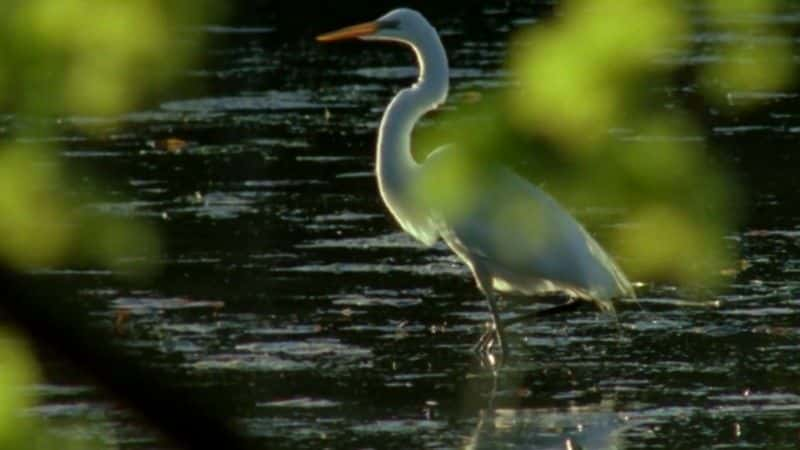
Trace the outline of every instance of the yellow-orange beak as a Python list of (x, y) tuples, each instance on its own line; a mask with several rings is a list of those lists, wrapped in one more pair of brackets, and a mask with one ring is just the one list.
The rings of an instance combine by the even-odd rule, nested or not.
[(316, 36), (316, 40), (319, 42), (331, 42), (356, 38), (373, 34), (379, 30), (379, 23), (375, 21), (358, 24), (343, 28), (338, 30)]

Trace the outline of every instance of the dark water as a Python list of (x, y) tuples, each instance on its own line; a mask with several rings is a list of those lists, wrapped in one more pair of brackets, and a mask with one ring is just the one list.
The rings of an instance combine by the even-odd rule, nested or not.
[[(97, 169), (114, 188), (98, 210), (157, 223), (166, 241), (162, 276), (148, 288), (133, 288), (103, 271), (44, 272), (38, 276), (91, 307), (98, 322), (111, 325), (121, 310), (130, 313), (119, 338), (151, 365), (166, 368), (203, 396), (217, 397), (221, 414), (235, 419), (266, 448), (478, 448), (597, 449), (796, 448), (800, 443), (800, 220), (797, 210), (800, 118), (797, 92), (767, 93), (764, 111), (744, 116), (721, 115), (711, 109), (695, 111), (708, 122), (707, 146), (717, 148), (747, 189), (740, 200), (747, 220), (731, 237), (749, 265), (704, 307), (689, 303), (674, 286), (644, 283), (639, 290), (641, 307), (623, 304), (616, 320), (588, 309), (511, 328), (511, 343), (518, 353), (495, 375), (469, 352), (489, 315), (465, 267), (441, 244), (427, 250), (399, 230), (382, 206), (372, 173), (375, 130), (385, 103), (415, 74), (406, 50), (373, 45), (316, 46), (311, 35), (283, 34), (275, 18), (265, 23), (207, 27), (213, 38), (204, 63), (186, 74), (186, 80), (208, 83), (208, 95), (174, 99), (124, 117), (124, 129), (103, 140), (81, 138), (65, 130), (65, 159)], [(509, 31), (536, 20), (536, 9), (486, 8), (480, 15), (459, 19), (431, 16), (442, 33), (451, 59), (453, 93), (505, 84), (503, 65)], [(151, 448), (153, 437), (88, 381), (60, 375), (54, 362), (38, 414), (54, 420), (80, 418), (90, 425), (75, 432), (100, 435), (127, 448)], [(665, 56), (667, 63), (696, 67), (710, 61), (706, 46), (715, 36), (699, 35), (694, 54)], [(697, 86), (652, 86), (664, 93), (664, 107), (692, 101)], [(164, 138), (181, 138), (190, 144), (176, 155), (151, 144)], [(800, 25), (800, 15), (766, 19)]]

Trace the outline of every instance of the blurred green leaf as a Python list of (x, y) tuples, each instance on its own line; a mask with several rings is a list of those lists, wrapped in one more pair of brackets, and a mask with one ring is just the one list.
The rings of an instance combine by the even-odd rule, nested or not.
[[(730, 265), (732, 254), (724, 237), (734, 224), (736, 213), (732, 202), (738, 191), (722, 167), (710, 160), (705, 133), (689, 114), (675, 107), (665, 109), (652, 93), (653, 79), (668, 81), (676, 67), (657, 62), (659, 54), (689, 51), (691, 27), (687, 9), (671, 1), (601, 0), (575, 0), (563, 3), (561, 13), (549, 22), (519, 32), (511, 51), (509, 65), (519, 84), (495, 95), (485, 94), (481, 105), (464, 107), (448, 116), (450, 125), (420, 131), (422, 146), (435, 147), (446, 141), (457, 147), (465, 160), (428, 176), (418, 195), (451, 212), (470, 210), (484, 164), (494, 162), (509, 165), (557, 199), (592, 230), (602, 229), (601, 238), (633, 280), (670, 280), (691, 285), (716, 282), (719, 268)], [(740, 64), (713, 64), (698, 76), (702, 86), (710, 75), (720, 92), (707, 92), (711, 99), (735, 89), (779, 89), (790, 77), (791, 60), (783, 44), (772, 42), (766, 51), (750, 47), (745, 39), (717, 44), (724, 61), (738, 61), (748, 56), (746, 71)], [(720, 2), (710, 5), (715, 25), (728, 22), (745, 31), (748, 17), (773, 11), (774, 2)], [(512, 211), (508, 217), (535, 225), (537, 211)], [(498, 244), (515, 241), (511, 236), (498, 236)], [(607, 229), (612, 216), (623, 225)], [(532, 225), (533, 232), (547, 233)], [(587, 210), (608, 212), (588, 214)], [(780, 30), (769, 30), (776, 37)]]
[(522, 129), (535, 130), (557, 140), (564, 151), (591, 151), (598, 148), (599, 141), (605, 139), (609, 128), (619, 123), (627, 112), (632, 87), (636, 86), (637, 79), (650, 74), (657, 68), (652, 63), (653, 57), (667, 45), (681, 45), (675, 37), (686, 31), (685, 18), (666, 0), (641, 1), (633, 0), (583, 0), (566, 3), (563, 16), (553, 23), (523, 32), (516, 41), (516, 50), (511, 57), (510, 65), (520, 82), (520, 89), (509, 93), (508, 100), (512, 120)]
[[(0, 95), (0, 101), (13, 104), (17, 112), (112, 116), (128, 110), (165, 85), (195, 55), (194, 48), (202, 43), (198, 34), (193, 45), (180, 37), (188, 25), (202, 19), (214, 3), (206, 1), (171, 0), (167, 1), (145, 0), (8, 0), (0, 6), (0, 52), (4, 57), (0, 62), (0, 87), (5, 86)], [(22, 91), (22, 96), (12, 95)]]
[(40, 148), (11, 146), (0, 148), (0, 231), (5, 237), (0, 243), (0, 254), (7, 263), (20, 269), (25, 269), (57, 263), (64, 259), (70, 246), (70, 231), (67, 226), (70, 214), (65, 205), (59, 191), (63, 178), (61, 164), (51, 151)]
[(771, 15), (779, 14), (782, 2), (777, 0), (707, 0), (711, 26), (717, 32), (731, 36), (715, 50), (720, 55), (718, 61), (705, 67), (701, 76), (702, 82), (708, 97), (717, 103), (742, 108), (750, 107), (758, 103), (752, 97), (735, 103), (730, 100), (730, 94), (742, 91), (773, 91), (781, 89), (788, 85), (793, 77), (793, 69), (791, 39), (787, 32), (774, 25), (770, 25), (765, 19)]
[(34, 400), (29, 387), (39, 381), (40, 375), (30, 349), (25, 341), (18, 335), (5, 328), (0, 327), (0, 448), (24, 448), (19, 446), (30, 437), (31, 425), (20, 413), (33, 406)]
[[(191, 41), (183, 36), (192, 24), (197, 24), (219, 10), (219, 2), (179, 0), (6, 0), (0, 7), (0, 102), (19, 116), (115, 116), (131, 109), (162, 89), (191, 61), (202, 42), (202, 34), (193, 35)], [(159, 252), (158, 238), (152, 228), (130, 218), (123, 220), (86, 214), (85, 204), (96, 202), (100, 197), (84, 197), (77, 202), (66, 199), (74, 178), (54, 148), (14, 144), (14, 136), (8, 136), (8, 142), (0, 147), (0, 229), (7, 238), (0, 245), (0, 259), (21, 270), (65, 264), (102, 264), (128, 274), (146, 274)], [(38, 136), (44, 138), (54, 122), (39, 121)]]

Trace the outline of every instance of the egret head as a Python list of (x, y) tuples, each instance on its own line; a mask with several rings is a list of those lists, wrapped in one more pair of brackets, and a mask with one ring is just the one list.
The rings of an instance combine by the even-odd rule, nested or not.
[(431, 34), (435, 35), (435, 30), (425, 18), (419, 12), (406, 8), (400, 8), (393, 10), (374, 21), (359, 24), (334, 31), (317, 36), (317, 42), (330, 42), (348, 39), (379, 40), (396, 41), (414, 44), (418, 38)]

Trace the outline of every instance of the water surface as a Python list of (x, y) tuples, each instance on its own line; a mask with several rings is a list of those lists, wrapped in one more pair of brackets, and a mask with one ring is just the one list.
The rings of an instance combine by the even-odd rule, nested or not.
[[(64, 158), (98, 169), (114, 187), (97, 210), (157, 223), (168, 244), (162, 260), (164, 274), (149, 287), (131, 287), (102, 270), (47, 271), (36, 275), (92, 309), (94, 319), (111, 327), (121, 311), (127, 315), (118, 338), (150, 364), (167, 369), (203, 394), (217, 396), (221, 411), (243, 425), (248, 435), (270, 448), (667, 448), (794, 448), (800, 441), (800, 283), (800, 221), (797, 210), (800, 117), (796, 92), (733, 93), (731, 99), (759, 95), (770, 104), (763, 112), (742, 118), (697, 110), (710, 124), (702, 146), (717, 148), (747, 188), (741, 200), (748, 219), (730, 239), (740, 248), (747, 269), (731, 276), (726, 287), (701, 306), (686, 301), (686, 294), (670, 285), (642, 283), (640, 305), (622, 305), (616, 320), (588, 309), (511, 328), (510, 337), (518, 355), (495, 374), (470, 352), (489, 316), (467, 270), (442, 244), (427, 250), (399, 230), (381, 204), (372, 172), (375, 131), (383, 106), (398, 88), (409, 83), (415, 72), (404, 49), (373, 46), (316, 47), (309, 36), (276, 35), (280, 23), (274, 18), (259, 24), (209, 25), (193, 32), (212, 36), (205, 63), (185, 73), (186, 80), (202, 80), (212, 88), (207, 94), (172, 99), (123, 117), (123, 129), (103, 141), (75, 135), (68, 124), (92, 119), (68, 118), (61, 137)], [(509, 83), (503, 66), (509, 33), (539, 20), (536, 8), (489, 8), (470, 18), (430, 17), (442, 31), (451, 59), (454, 94)], [(47, 419), (86, 418), (96, 434), (130, 449), (152, 448), (153, 435), (86, 379), (59, 376), (60, 364), (51, 362), (49, 383), (38, 388), (46, 401), (34, 411)], [(693, 53), (664, 55), (662, 64), (702, 65), (719, 59), (704, 46), (733, 37), (707, 33), (689, 37), (696, 45)], [(665, 109), (696, 94), (697, 86), (652, 86), (663, 92)], [(189, 143), (180, 152), (165, 152), (157, 142), (176, 137)], [(766, 18), (798, 26), (800, 16)]]

